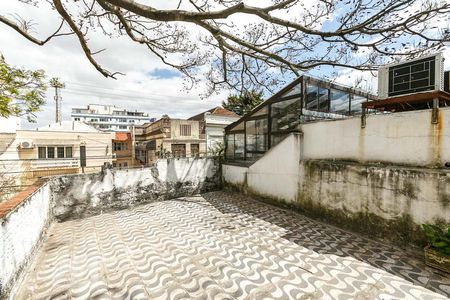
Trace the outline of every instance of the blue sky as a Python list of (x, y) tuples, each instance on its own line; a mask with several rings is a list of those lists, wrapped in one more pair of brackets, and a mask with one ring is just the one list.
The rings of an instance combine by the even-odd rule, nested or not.
[(148, 72), (147, 71), (147, 75), (152, 78), (161, 79), (169, 79), (179, 77), (183, 76), (182, 75), (182, 74), (176, 70), (174, 70), (166, 68), (157, 68), (153, 70)]

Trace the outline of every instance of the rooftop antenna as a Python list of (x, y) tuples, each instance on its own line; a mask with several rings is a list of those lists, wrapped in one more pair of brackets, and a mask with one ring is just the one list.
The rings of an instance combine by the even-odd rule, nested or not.
[(60, 95), (59, 89), (64, 88), (65, 88), (65, 84), (62, 82), (61, 82), (59, 78), (55, 77), (50, 80), (50, 84), (54, 89), (55, 87), (55, 94), (54, 98), (56, 105), (55, 117), (56, 123), (61, 123), (61, 106), (62, 98)]

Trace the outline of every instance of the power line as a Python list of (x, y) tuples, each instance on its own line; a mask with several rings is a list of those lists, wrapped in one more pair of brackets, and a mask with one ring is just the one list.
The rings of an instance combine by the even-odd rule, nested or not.
[[(129, 95), (123, 95), (111, 93), (92, 91), (94, 92), (88, 91), (75, 90), (70, 88), (66, 88), (65, 92), (71, 94), (81, 95), (86, 96), (95, 96), (109, 98), (114, 98), (123, 100), (125, 99), (129, 99), (157, 101), (168, 100), (172, 98), (175, 98), (177, 96), (167, 96), (167, 99), (150, 97), (145, 96)], [(182, 99), (186, 100), (186, 97)]]
[(91, 87), (97, 89), (101, 89), (109, 91), (113, 90), (114, 91), (121, 91), (129, 93), (138, 94), (148, 95), (153, 96), (171, 97), (186, 98), (184, 97), (169, 95), (155, 93), (151, 93), (141, 92), (134, 90), (129, 90), (123, 89), (111, 88), (101, 87), (93, 85), (81, 83), (72, 82), (68, 82), (66, 83), (87, 87)]

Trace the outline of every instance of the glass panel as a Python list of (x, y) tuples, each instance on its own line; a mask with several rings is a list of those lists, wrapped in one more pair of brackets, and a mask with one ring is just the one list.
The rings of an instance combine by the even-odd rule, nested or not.
[(246, 158), (247, 159), (251, 159), (251, 160), (259, 158), (265, 155), (262, 153), (248, 153), (247, 151)]
[(272, 148), (284, 139), (287, 135), (288, 134), (272, 134), (271, 139), (271, 146)]
[(243, 134), (235, 134), (235, 151), (234, 158), (237, 159), (244, 159), (244, 141), (245, 135)]
[(318, 87), (313, 85), (308, 84), (306, 90), (305, 102), (305, 106), (304, 108), (308, 110), (317, 110), (318, 108)]
[(292, 99), (285, 101), (279, 102), (272, 104), (272, 112), (271, 110), (272, 123), (271, 128), (273, 132), (291, 130), (295, 130), (299, 122), (299, 107), (300, 99)]
[(281, 97), (285, 97), (293, 95), (300, 94), (301, 92), (301, 83), (296, 84), (292, 89), (291, 89), (287, 92), (282, 95)]
[(247, 121), (246, 124), (246, 150), (249, 151), (256, 151), (256, 121), (254, 120), (250, 121)]
[(226, 142), (227, 140), (226, 154), (226, 158), (229, 159), (234, 159), (234, 153), (235, 149), (234, 144), (234, 134), (230, 134), (225, 137), (227, 137)]
[(329, 112), (329, 100), (328, 89), (321, 87), (319, 87), (318, 90), (318, 111), (325, 112)]
[(57, 147), (57, 158), (64, 158), (64, 147)]
[(251, 117), (256, 116), (260, 116), (267, 115), (268, 113), (268, 105), (265, 106), (261, 108), (250, 116), (253, 116)]
[(230, 131), (237, 131), (244, 130), (244, 123), (242, 120), (242, 122), (236, 125), (232, 128), (231, 127)]
[(50, 158), (54, 158), (55, 156), (55, 148), (53, 147), (48, 147), (47, 150), (47, 155), (48, 153), (47, 157)]
[(361, 96), (357, 95), (353, 95), (353, 99), (351, 101), (351, 109), (350, 114), (353, 115), (357, 114), (361, 114), (362, 110), (362, 106), (361, 103), (367, 101), (366, 97)]
[(73, 147), (67, 147), (65, 148), (66, 154), (65, 158), (66, 157), (67, 158), (71, 158), (73, 157), (72, 148)]
[(349, 107), (349, 94), (343, 91), (335, 90), (336, 89), (331, 89), (330, 96), (330, 112), (333, 113), (345, 115), (348, 115)]
[(267, 139), (268, 127), (268, 123), (267, 119), (259, 119), (261, 120), (256, 120), (256, 128), (257, 132), (256, 143), (256, 150), (259, 151), (267, 151), (268, 143)]
[(43, 159), (47, 158), (46, 157), (46, 147), (38, 147), (38, 158)]

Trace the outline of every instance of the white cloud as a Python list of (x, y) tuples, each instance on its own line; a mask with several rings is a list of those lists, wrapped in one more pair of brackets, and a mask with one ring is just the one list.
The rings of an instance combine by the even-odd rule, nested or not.
[[(169, 68), (142, 46), (134, 43), (124, 38), (108, 38), (99, 33), (90, 36), (89, 42), (94, 51), (103, 48), (108, 49), (96, 57), (101, 64), (110, 71), (119, 71), (127, 74), (115, 80), (104, 78), (87, 60), (74, 36), (59, 37), (44, 46), (38, 46), (29, 42), (7, 26), (0, 24), (0, 34), (2, 42), (0, 50), (9, 64), (30, 69), (44, 69), (49, 77), (59, 77), (67, 84), (67, 89), (62, 90), (63, 103), (62, 108), (63, 119), (70, 119), (70, 112), (72, 107), (83, 107), (90, 103), (112, 104), (129, 109), (144, 111), (155, 117), (159, 117), (164, 114), (168, 114), (173, 117), (186, 118), (218, 105), (226, 98), (225, 94), (213, 96), (209, 99), (202, 99), (198, 96), (204, 91), (201, 85), (192, 90), (186, 90), (181, 77), (176, 77), (168, 79), (159, 79), (146, 75), (156, 69)], [(2, 13), (15, 12), (26, 18), (32, 18), (36, 24), (35, 31), (38, 36), (43, 37), (54, 30), (57, 20), (48, 8), (35, 9), (29, 6), (14, 2), (6, 3), (2, 1), (0, 7)], [(28, 124), (23, 120), (22, 127), (35, 127), (54, 122), (55, 108), (53, 97), (53, 90), (49, 89), (47, 93), (47, 102), (37, 116), (37, 124)], [(123, 98), (104, 94), (109, 93), (125, 96)], [(80, 83), (85, 86), (77, 85), (71, 83)], [(122, 92), (130, 90), (135, 92)]]
[[(126, 76), (119, 76), (117, 80), (104, 78), (86, 59), (75, 36), (58, 37), (43, 47), (32, 44), (4, 24), (0, 24), (1, 51), (9, 64), (32, 69), (45, 69), (49, 77), (60, 77), (67, 85), (67, 89), (62, 91), (63, 103), (62, 115), (64, 119), (70, 118), (71, 107), (83, 107), (90, 103), (114, 104), (128, 109), (144, 111), (156, 117), (166, 114), (175, 117), (188, 117), (217, 105), (227, 97), (225, 92), (205, 100), (200, 99), (199, 94), (204, 91), (202, 85), (188, 92), (183, 85), (183, 78), (179, 77), (160, 79), (148, 75), (154, 70), (169, 68), (142, 46), (134, 43), (125, 38), (109, 38), (99, 33), (92, 33), (89, 42), (93, 50), (108, 49), (95, 57), (107, 70), (125, 72)], [(36, 35), (42, 37), (54, 31), (59, 18), (44, 4), (38, 9), (22, 4), (18, 1), (0, 1), (0, 10), (2, 14), (18, 13), (27, 19), (32, 18), (36, 24)], [(347, 70), (340, 73), (337, 81), (351, 86), (358, 77), (362, 76), (367, 81), (367, 85), (376, 89), (376, 79), (369, 73)], [(38, 115), (38, 125), (44, 125), (54, 121), (54, 110), (53, 91), (49, 90), (46, 104)], [(251, 21), (257, 21), (257, 17), (238, 15), (229, 20), (241, 26)], [(150, 1), (159, 8), (175, 8), (178, 1), (173, 0), (161, 1)], [(285, 17), (295, 18), (301, 16), (302, 12), (298, 7), (288, 12), (279, 12)], [(249, 0), (245, 3), (257, 6), (267, 5), (271, 0)], [(304, 1), (306, 8), (317, 7), (318, 0)], [(450, 49), (446, 49), (446, 66), (450, 69)], [(194, 34), (200, 35), (204, 32), (195, 27)], [(107, 95), (107, 94), (124, 95), (123, 97)], [(130, 90), (135, 92), (125, 92)]]

